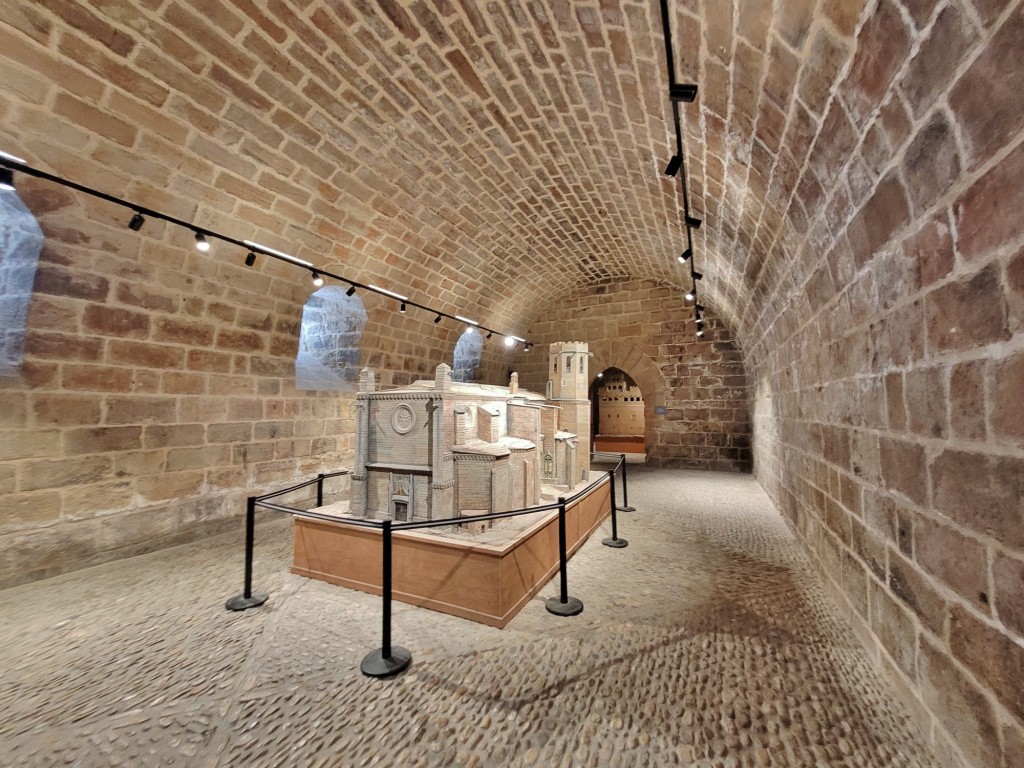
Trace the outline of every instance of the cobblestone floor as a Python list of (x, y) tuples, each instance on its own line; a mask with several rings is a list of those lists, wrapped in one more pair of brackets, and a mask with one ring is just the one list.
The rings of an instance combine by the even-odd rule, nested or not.
[(0, 592), (0, 764), (15, 766), (704, 766), (934, 766), (934, 762), (847, 627), (836, 617), (797, 542), (751, 476), (630, 468), (630, 496), (639, 511), (622, 516), (620, 532), (631, 544), (621, 551), (601, 546), (608, 524), (569, 563), (570, 593), (584, 600), (585, 612), (571, 619), (551, 616), (542, 605), (556, 588), (550, 583), (504, 631), (396, 603), (394, 639), (414, 654), (411, 670), (390, 682), (360, 675), (360, 659), (379, 644), (379, 598), (290, 575), (290, 521), (278, 520), (257, 527), (256, 585), (272, 596), (262, 608), (238, 614), (224, 611), (223, 601), (240, 590), (241, 535), (227, 535)]

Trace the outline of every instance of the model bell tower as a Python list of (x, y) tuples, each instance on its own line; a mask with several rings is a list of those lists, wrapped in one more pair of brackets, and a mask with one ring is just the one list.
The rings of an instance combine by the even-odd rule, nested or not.
[(587, 342), (556, 342), (549, 345), (549, 386), (548, 399), (559, 408), (559, 430), (576, 434), (578, 441), (575, 483), (586, 481), (589, 476), (589, 462), (591, 447), (591, 406), (588, 398), (589, 382), (589, 351)]

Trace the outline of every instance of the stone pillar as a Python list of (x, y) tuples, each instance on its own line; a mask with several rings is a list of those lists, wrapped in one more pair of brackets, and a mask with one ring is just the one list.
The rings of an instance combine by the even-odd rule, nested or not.
[(366, 467), (370, 429), (370, 417), (371, 409), (370, 396), (375, 390), (375, 374), (371, 369), (365, 368), (360, 372), (359, 383), (359, 392), (356, 397), (355, 414), (356, 437), (351, 486), (350, 515), (366, 516)]
[(453, 517), (457, 514), (454, 490), (454, 466), (452, 452), (452, 440), (455, 427), (454, 420), (454, 398), (452, 392), (451, 367), (443, 363), (436, 368), (434, 392), (431, 401), (431, 441), (430, 458), (432, 478), (431, 486), (430, 514), (432, 519)]

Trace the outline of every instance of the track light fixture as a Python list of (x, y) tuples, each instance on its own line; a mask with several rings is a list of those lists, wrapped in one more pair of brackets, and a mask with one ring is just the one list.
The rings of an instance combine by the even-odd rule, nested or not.
[(524, 352), (530, 352), (532, 348), (532, 344), (528, 343), (524, 343)]
[(244, 245), (273, 255), (278, 258), (286, 260), (295, 264), (309, 268), (313, 267), (312, 263), (283, 252), (249, 240), (242, 241)]
[(703, 278), (703, 274), (694, 270), (691, 273), (694, 281), (698, 281), (702, 279)]
[(704, 332), (702, 328), (698, 328), (695, 335), (698, 337), (702, 337), (704, 334)]
[(695, 318), (695, 323), (698, 327), (699, 328), (703, 325), (704, 321), (704, 319), (703, 318), (699, 316)]
[(407, 311), (407, 305), (405, 301), (400, 302), (400, 307), (399, 309), (400, 313), (406, 313)]
[(702, 305), (698, 303), (699, 304), (696, 304), (694, 308), (697, 313), (702, 313), (705, 311), (705, 307)]
[[(196, 249), (204, 253), (211, 249), (211, 240), (216, 239), (227, 244), (246, 249), (244, 262), (247, 267), (253, 267), (259, 255), (288, 262), (308, 270), (317, 288), (325, 284), (325, 276), (347, 285), (346, 296), (353, 297), (360, 287), (392, 297), (400, 301), (400, 312), (406, 312), (410, 304), (427, 312), (436, 312), (434, 324), (440, 324), (443, 317), (453, 317), (428, 306), (411, 301), (407, 297), (385, 289), (361, 284), (340, 274), (315, 268), (313, 263), (256, 242), (238, 239), (230, 235), (200, 227), (196, 224), (141, 205), (136, 202), (119, 197), (31, 166), (24, 159), (0, 150), (0, 189), (14, 190), (14, 172), (20, 172), (120, 206), (133, 214), (126, 225), (134, 232), (140, 232), (148, 220), (157, 219), (191, 232), (194, 236)], [(525, 344), (525, 340), (514, 336), (507, 336), (505, 342), (509, 347), (514, 346), (517, 341)], [(496, 332), (500, 337), (505, 334), (485, 328), (479, 328), (480, 332), (486, 332), (489, 340)], [(479, 327), (478, 321), (461, 317), (457, 318), (474, 327)]]
[(686, 226), (695, 229), (699, 229), (702, 223), (702, 220), (688, 215), (685, 218)]
[(676, 102), (692, 103), (697, 96), (698, 88), (697, 84), (690, 84), (672, 83), (669, 89), (669, 96), (671, 101)]
[(664, 172), (665, 175), (669, 177), (675, 177), (681, 167), (682, 159), (679, 155), (674, 154), (671, 158)]
[(688, 301), (693, 301), (696, 297), (696, 290), (694, 287), (685, 294), (685, 299)]
[(692, 256), (692, 248), (687, 248), (678, 258), (679, 263), (686, 263)]

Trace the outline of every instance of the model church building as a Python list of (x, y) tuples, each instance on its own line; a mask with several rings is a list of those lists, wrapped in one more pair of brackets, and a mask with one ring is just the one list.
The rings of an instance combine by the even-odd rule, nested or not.
[(509, 387), (453, 382), (449, 365), (439, 364), (433, 381), (422, 380), (401, 388), (377, 392), (374, 373), (367, 368), (361, 372), (356, 404), (356, 444), (349, 511), (351, 515), (391, 520), (433, 520), (527, 508), (541, 503), (542, 485), (572, 488), (589, 479), (590, 415), (587, 343), (561, 342), (550, 345), (548, 391), (543, 395), (518, 389), (518, 375), (512, 372)]

